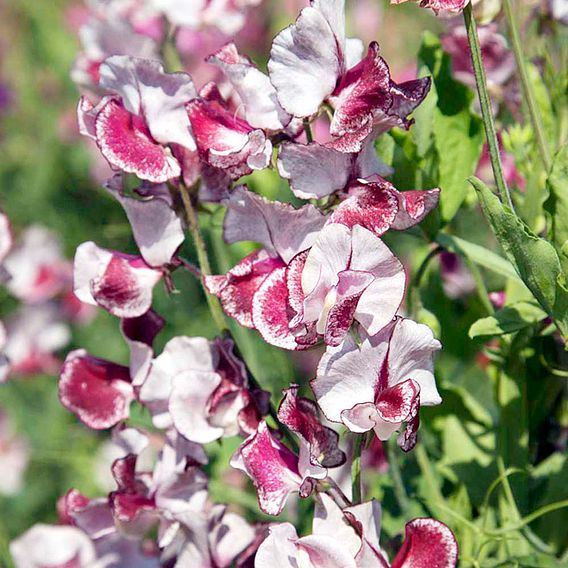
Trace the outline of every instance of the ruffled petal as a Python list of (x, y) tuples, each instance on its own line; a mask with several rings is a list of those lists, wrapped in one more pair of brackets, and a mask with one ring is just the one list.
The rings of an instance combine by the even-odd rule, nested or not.
[(129, 406), (134, 398), (134, 393), (128, 368), (117, 364), (93, 357), (84, 350), (75, 350), (68, 355), (63, 365), (59, 385), (59, 396), (62, 404), (69, 410), (73, 412), (88, 426), (95, 429), (103, 429), (111, 427), (129, 417)]
[(149, 266), (139, 257), (102, 249), (92, 242), (85, 242), (77, 248), (74, 264), (74, 291), (77, 298), (83, 302), (105, 308), (113, 315), (123, 318), (131, 318), (140, 316), (150, 309), (152, 300), (152, 292), (153, 288), (162, 276), (161, 270), (154, 269)]
[(278, 515), (284, 507), (288, 495), (293, 491), (299, 491), (301, 480), (298, 473), (298, 458), (280, 442), (273, 437), (266, 424), (263, 420), (255, 433), (243, 442), (231, 459), (231, 466), (241, 470), (249, 475), (256, 487), (261, 510), (267, 514)]
[(402, 547), (392, 563), (390, 568), (455, 568), (458, 558), (458, 546), (452, 531), (444, 524), (434, 519), (420, 518), (407, 523), (405, 530), (405, 539)]
[(270, 201), (240, 186), (235, 189), (228, 200), (224, 203), (228, 209), (224, 222), (224, 238), (227, 243), (250, 240), (261, 243), (270, 251), (274, 251), (287, 263), (298, 253), (312, 246), (325, 222), (325, 216), (312, 205), (307, 205), (297, 209), (286, 203)]
[(311, 464), (326, 467), (336, 467), (343, 464), (346, 459), (344, 452), (340, 450), (338, 445), (339, 437), (337, 433), (330, 428), (323, 426), (318, 416), (317, 407), (314, 402), (306, 398), (298, 396), (298, 385), (293, 385), (284, 391), (284, 397), (281, 402), (278, 411), (278, 419), (291, 430), (304, 438), (308, 442)]
[(181, 172), (180, 166), (169, 150), (158, 143), (152, 138), (143, 120), (131, 114), (116, 99), (110, 99), (100, 110), (96, 116), (95, 125), (96, 141), (103, 155), (113, 167), (129, 173), (134, 173), (140, 178), (156, 183), (160, 183), (179, 176)]

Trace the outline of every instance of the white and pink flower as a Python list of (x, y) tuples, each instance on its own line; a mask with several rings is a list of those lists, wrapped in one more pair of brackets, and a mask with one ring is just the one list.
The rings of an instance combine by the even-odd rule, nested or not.
[(386, 440), (406, 422), (407, 427), (399, 437), (398, 442), (402, 449), (407, 451), (413, 448), (416, 442), (420, 407), (441, 404), (441, 399), (434, 379), (433, 354), (442, 347), (427, 326), (398, 317), (375, 336), (363, 334), (360, 347), (351, 336), (347, 336), (342, 344), (328, 349), (320, 361), (316, 377), (311, 384), (319, 406), (330, 421), (345, 424), (352, 432), (361, 433), (373, 430), (379, 439)]

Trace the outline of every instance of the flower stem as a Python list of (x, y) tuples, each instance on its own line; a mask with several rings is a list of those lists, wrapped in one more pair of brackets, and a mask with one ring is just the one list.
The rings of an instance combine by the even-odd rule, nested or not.
[(393, 438), (387, 442), (387, 446), (388, 460), (393, 482), (395, 496), (401, 511), (403, 517), (407, 519), (409, 510), (409, 501), (402, 477), (399, 462), (399, 450), (395, 439)]
[[(199, 268), (203, 276), (211, 274), (211, 268), (205, 243), (199, 227), (197, 212), (193, 204), (191, 196), (187, 187), (180, 182), (179, 189), (183, 204), (188, 227), (196, 249), (199, 264)], [(208, 305), (211, 315), (220, 333), (227, 333), (229, 329), (221, 306), (217, 298), (209, 293), (204, 284), (203, 279), (201, 281)]]
[(361, 455), (365, 437), (366, 439), (366, 434), (355, 434), (354, 441), (352, 462), (351, 469), (352, 493), (352, 501), (354, 505), (361, 503), (362, 496), (361, 477)]
[(470, 2), (464, 9), (464, 18), (468, 39), (479, 98), (492, 168), (496, 184), (502, 201), (509, 206), (512, 211), (514, 210), (512, 200), (503, 173), (497, 136), (495, 126), (482, 58), (476, 24)]
[(503, 0), (503, 4), (506, 22), (508, 26), (512, 49), (514, 54), (524, 97), (529, 113), (539, 152), (546, 172), (549, 172), (552, 164), (549, 147), (545, 138), (541, 115), (529, 77), (521, 43), (518, 29), (513, 11), (511, 0)]
[(308, 119), (304, 119), (303, 122), (303, 126), (307, 141), (309, 143), (313, 142), (313, 136), (310, 123), (309, 123)]

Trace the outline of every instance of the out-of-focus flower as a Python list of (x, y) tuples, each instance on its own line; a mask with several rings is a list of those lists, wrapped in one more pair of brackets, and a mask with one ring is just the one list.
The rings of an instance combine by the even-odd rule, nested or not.
[[(526, 184), (526, 180), (517, 169), (514, 156), (503, 149), (501, 142), (501, 138), (498, 134), (501, 162), (503, 173), (506, 183), (510, 186), (516, 186), (519, 190), (524, 191)], [(487, 144), (484, 144), (481, 156), (477, 167), (476, 176), (483, 180), (485, 183), (494, 184), (494, 177), (491, 165), (491, 162)]]
[(63, 319), (61, 311), (55, 303), (49, 302), (45, 304), (22, 306), (5, 320), (6, 338), (4, 353), (10, 361), (10, 373), (21, 374), (54, 373), (59, 369), (60, 361), (54, 356), (55, 352), (67, 345), (71, 337), (69, 327)]
[(30, 457), (30, 449), (27, 440), (15, 433), (12, 425), (8, 416), (3, 409), (0, 409), (0, 469), (2, 473), (0, 480), (0, 494), (8, 496), (12, 496), (18, 494), (22, 488), (24, 481), (24, 476)]
[[(471, 0), (419, 0), (420, 7), (429, 8), (437, 14), (441, 12), (446, 13), (454, 14), (462, 12), (465, 7)], [(400, 4), (410, 0), (391, 0), (391, 4)]]
[(477, 288), (473, 276), (458, 255), (445, 251), (440, 254), (440, 272), (442, 280), (443, 289), (447, 296), (453, 299), (461, 298), (471, 293)]
[(7, 255), (4, 260), (4, 266), (11, 277), (5, 285), (14, 296), (24, 302), (36, 304), (50, 299), (61, 292), (70, 284), (71, 268), (70, 264), (63, 256), (60, 243), (56, 235), (51, 231), (41, 226), (30, 226), (22, 233), (16, 244)]
[(433, 372), (433, 354), (442, 347), (427, 326), (399, 317), (374, 336), (362, 334), (362, 342), (359, 347), (351, 336), (347, 336), (341, 346), (328, 348), (319, 365), (316, 378), (311, 384), (318, 403), (327, 418), (331, 421), (345, 424), (352, 432), (362, 433), (373, 429), (379, 439), (386, 440), (406, 422), (408, 428), (399, 436), (398, 443), (404, 451), (414, 448), (419, 424), (419, 409), (421, 405), (436, 405), (442, 402), (438, 393)]
[[(478, 27), (478, 33), (484, 66), (489, 88), (496, 94), (502, 93), (504, 86), (513, 78), (516, 67), (513, 53), (508, 47), (505, 37), (498, 32), (496, 24)], [(465, 26), (452, 26), (448, 32), (441, 37), (442, 45), (445, 51), (451, 54), (454, 77), (475, 90), (475, 78)]]

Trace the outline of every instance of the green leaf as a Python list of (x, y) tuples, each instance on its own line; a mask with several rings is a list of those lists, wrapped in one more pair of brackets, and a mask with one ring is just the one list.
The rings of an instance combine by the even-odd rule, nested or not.
[(441, 233), (436, 237), (436, 241), (446, 249), (459, 255), (467, 257), (475, 263), (504, 277), (519, 280), (519, 277), (511, 263), (499, 255), (484, 247), (452, 235)]
[(469, 179), (477, 193), (484, 213), (506, 255), (515, 268), (521, 278), (541, 306), (556, 322), (564, 337), (568, 337), (568, 290), (565, 285), (559, 258), (552, 244), (545, 240), (534, 235), (530, 230), (508, 207), (504, 206), (485, 184), (476, 178)]
[(483, 132), (482, 121), (471, 109), (474, 96), (471, 90), (461, 83), (453, 79), (450, 57), (443, 50), (439, 39), (431, 33), (425, 33), (419, 55), (419, 67), (421, 74), (430, 73), (432, 77), (432, 92), (427, 100), (425, 109), (418, 115), (423, 121), (414, 135), (419, 154), (423, 156), (429, 147), (428, 142), (433, 132), (435, 148), (439, 159), (438, 184), (441, 189), (440, 206), (442, 220), (447, 223), (454, 217), (465, 198), (468, 190), (467, 179), (474, 172), (480, 157), (483, 141)]
[(545, 209), (550, 214), (551, 222), (550, 237), (559, 254), (564, 273), (568, 275), (568, 257), (562, 252), (568, 245), (568, 145), (564, 145), (559, 151), (555, 157), (552, 168), (548, 177), (547, 186), (550, 193), (549, 199), (545, 202)]
[(534, 303), (528, 302), (519, 302), (507, 306), (497, 311), (494, 315), (477, 320), (470, 328), (469, 335), (472, 339), (478, 337), (486, 337), (497, 336), (517, 331), (533, 325), (546, 318), (547, 314), (539, 306)]

